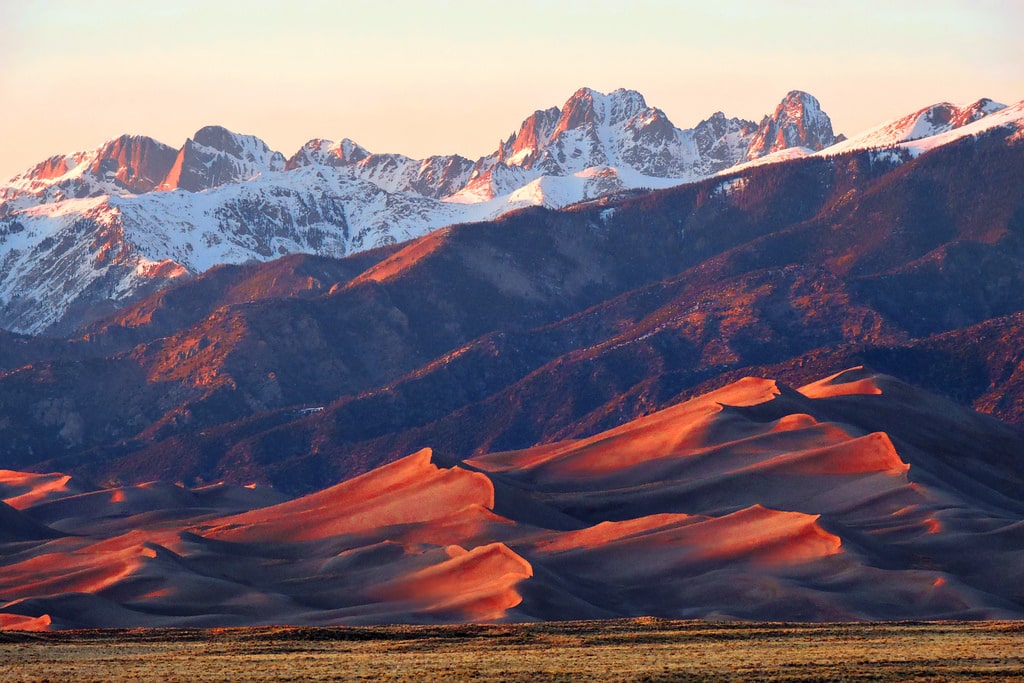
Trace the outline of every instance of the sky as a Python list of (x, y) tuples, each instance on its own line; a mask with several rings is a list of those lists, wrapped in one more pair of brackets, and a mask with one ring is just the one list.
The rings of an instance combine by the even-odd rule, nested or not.
[(638, 90), (678, 126), (687, 129), (717, 111), (757, 121), (772, 110), (789, 90), (802, 89), (818, 98), (837, 132), (852, 134), (939, 101), (970, 102), (984, 96), (1009, 104), (1024, 99), (1024, 3), (1017, 0), (787, 0), (670, 1), (656, 0), (468, 0), (292, 0), (283, 3), (260, 0), (0, 0), (0, 179), (10, 177), (55, 154), (91, 149), (123, 133), (148, 135), (176, 147), (203, 125), (218, 124), (240, 133), (256, 134), (288, 157), (310, 138), (352, 139), (374, 152), (398, 152), (416, 157), (457, 152), (473, 159), (493, 151), (533, 110), (561, 105), (580, 86), (607, 92), (620, 87)]

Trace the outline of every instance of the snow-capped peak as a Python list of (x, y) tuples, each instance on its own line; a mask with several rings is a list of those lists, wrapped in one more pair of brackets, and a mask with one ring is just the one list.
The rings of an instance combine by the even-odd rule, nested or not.
[(554, 131), (555, 137), (568, 130), (583, 128), (588, 126), (609, 128), (621, 126), (641, 112), (647, 109), (646, 101), (641, 94), (635, 91), (620, 88), (606, 95), (589, 88), (581, 88), (569, 98), (562, 108), (559, 120)]
[[(745, 160), (758, 125), (749, 121), (728, 118), (719, 111), (692, 129), (678, 129), (660, 109), (650, 106), (639, 92), (621, 88), (605, 94), (589, 88), (580, 88), (559, 108), (539, 109), (526, 119), (518, 130), (502, 143), (496, 153), (478, 160), (466, 186), (445, 200), (458, 203), (476, 203), (504, 196), (543, 176), (573, 176), (595, 167), (611, 168), (623, 187), (631, 187), (631, 179), (643, 178), (642, 187), (662, 186), (656, 179), (672, 178), (680, 182), (706, 177)], [(796, 90), (788, 95), (773, 117), (766, 117), (762, 135), (766, 148), (773, 151), (789, 144), (816, 148), (833, 141), (830, 122), (815, 98)]]
[(94, 150), (54, 156), (38, 164), (12, 179), (6, 187), (0, 188), (0, 204), (4, 204), (9, 212), (15, 207), (23, 208), (75, 198), (147, 192), (153, 190), (162, 180), (174, 162), (176, 150), (149, 137), (134, 135), (123, 135), (106, 142)]
[(967, 137), (981, 134), (1003, 128), (1006, 132), (1008, 141), (1019, 141), (1024, 139), (1024, 101), (1011, 106), (1003, 107), (963, 125), (955, 128), (950, 128), (937, 134), (902, 143), (899, 147), (907, 149), (914, 157), (931, 150)]
[(1005, 105), (993, 101), (987, 98), (983, 98), (975, 102), (961, 105), (942, 102), (925, 107), (905, 116), (879, 125), (828, 148), (823, 153), (831, 155), (866, 149), (888, 147), (945, 133), (958, 129), (988, 116), (1005, 108)]
[(346, 166), (357, 163), (370, 156), (370, 152), (350, 139), (344, 138), (338, 142), (322, 139), (314, 139), (309, 141), (292, 156), (286, 163), (287, 170), (310, 165), (322, 165), (334, 167)]
[(221, 126), (207, 126), (196, 132), (179, 151), (173, 165), (158, 189), (163, 190), (182, 189), (195, 192), (211, 189), (227, 183), (242, 182), (266, 172), (284, 170), (287, 161), (281, 153), (271, 150), (264, 141), (254, 136), (237, 134)]

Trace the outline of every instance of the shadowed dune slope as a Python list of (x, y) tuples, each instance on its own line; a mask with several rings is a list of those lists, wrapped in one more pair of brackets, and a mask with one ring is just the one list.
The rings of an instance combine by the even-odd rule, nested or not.
[[(1008, 435), (1001, 424), (886, 377), (856, 368), (793, 389), (775, 381), (748, 378), (594, 436), (443, 464), (428, 448), (313, 494), (285, 501), (274, 491), (220, 485), (195, 489), (161, 483), (82, 491), (62, 476), (2, 472), (0, 491), (12, 504), (0, 504), (0, 628), (33, 630), (93, 627), (477, 622), (649, 615), (678, 618), (807, 620), (1024, 618), (1024, 502), (1008, 492), (1024, 490), (1024, 443)], [(956, 457), (938, 443), (955, 443)]]

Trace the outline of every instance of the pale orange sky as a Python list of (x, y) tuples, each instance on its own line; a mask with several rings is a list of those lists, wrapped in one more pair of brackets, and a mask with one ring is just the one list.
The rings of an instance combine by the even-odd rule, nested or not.
[(1024, 98), (1024, 4), (1015, 0), (871, 0), (825, 3), (816, 0), (703, 2), (642, 0), (622, 1), (316, 1), (277, 3), (258, 1), (50, 0), (0, 3), (0, 178), (9, 178), (50, 155), (94, 148), (121, 133), (145, 134), (177, 147), (198, 128), (214, 123), (262, 138), (288, 156), (309, 138), (351, 138), (373, 151), (423, 156), (456, 152), (472, 158), (491, 152), (533, 110), (561, 104), (581, 85), (607, 92), (618, 87), (637, 89), (681, 127), (691, 127), (715, 111), (759, 121), (792, 88), (815, 94), (839, 131), (851, 134), (938, 101), (969, 102), (985, 95), (1008, 104)]

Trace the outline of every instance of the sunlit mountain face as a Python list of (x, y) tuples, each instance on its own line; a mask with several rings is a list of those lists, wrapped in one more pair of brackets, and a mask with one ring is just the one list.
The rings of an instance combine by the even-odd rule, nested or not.
[(760, 124), (715, 114), (691, 129), (678, 129), (636, 92), (582, 90), (559, 109), (539, 110), (483, 160), (376, 155), (350, 141), (313, 140), (288, 159), (253, 137), (205, 127), (179, 151), (145, 138), (122, 137), (93, 152), (49, 159), (0, 191), (0, 447), (0, 626), (15, 628), (482, 621), (633, 616), (791, 620), (1012, 618), (1023, 617), (1024, 471), (1024, 141), (1021, 104), (934, 105), (850, 139), (838, 139), (816, 99), (795, 90)]

